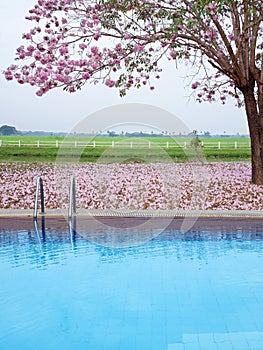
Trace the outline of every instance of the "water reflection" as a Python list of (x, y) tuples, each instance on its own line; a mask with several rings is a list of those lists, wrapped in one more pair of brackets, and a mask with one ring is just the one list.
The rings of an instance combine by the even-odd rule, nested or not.
[(72, 248), (72, 250), (75, 250), (76, 248), (76, 220), (77, 220), (75, 216), (71, 218), (70, 218), (68, 223), (69, 227), (69, 235)]
[[(263, 330), (262, 314), (263, 310), (263, 276), (260, 268), (263, 262), (263, 225), (262, 221), (214, 222), (201, 221), (185, 235), (177, 229), (176, 222), (159, 235), (141, 245), (121, 246), (104, 245), (94, 241), (94, 236), (103, 237), (115, 242), (121, 236), (109, 229), (104, 232), (96, 228), (95, 221), (85, 220), (79, 224), (86, 227), (87, 237), (91, 237), (91, 241), (78, 234), (78, 220), (69, 222), (45, 219), (37, 222), (17, 222), (18, 228), (2, 229), (0, 233), (0, 264), (1, 268), (0, 309), (4, 317), (0, 318), (0, 349), (14, 349), (25, 348), (29, 350), (64, 349), (122, 350), (147, 349), (157, 350), (164, 349), (198, 348), (211, 349), (214, 342), (228, 349), (222, 337), (231, 335), (231, 344), (236, 344), (234, 337), (238, 337), (238, 346), (233, 349), (256, 350), (253, 342), (261, 337)], [(138, 232), (132, 230), (124, 242), (138, 242)], [(249, 336), (249, 346), (244, 345), (242, 333)]]
[(40, 222), (35, 218), (33, 219), (35, 231), (38, 241), (41, 246), (42, 242), (45, 242), (46, 238), (45, 220), (45, 217), (41, 217), (41, 230), (39, 230), (38, 222)]
[(72, 252), (75, 257), (89, 254), (97, 256), (100, 261), (113, 263), (117, 261), (129, 258), (136, 259), (148, 259), (157, 256), (175, 256), (178, 261), (195, 259), (206, 262), (211, 257), (217, 257), (228, 254), (231, 250), (242, 252), (254, 251), (262, 255), (263, 229), (263, 224), (261, 220), (245, 221), (238, 221), (238, 225), (228, 223), (224, 221), (218, 221), (209, 228), (206, 221), (199, 222), (199, 226), (186, 233), (181, 232), (174, 226), (167, 227), (161, 234), (159, 228), (162, 222), (156, 221), (157, 226), (146, 232), (133, 228), (125, 231), (121, 223), (119, 228), (114, 228), (110, 225), (104, 225), (104, 229), (94, 220), (73, 218), (68, 223), (63, 222), (62, 229), (57, 228), (54, 220), (48, 220), (43, 217), (34, 222), (30, 230), (15, 230), (6, 228), (0, 232), (0, 260), (12, 261), (12, 266), (19, 266), (30, 263), (32, 268), (48, 266), (49, 262), (57, 264), (70, 261)]

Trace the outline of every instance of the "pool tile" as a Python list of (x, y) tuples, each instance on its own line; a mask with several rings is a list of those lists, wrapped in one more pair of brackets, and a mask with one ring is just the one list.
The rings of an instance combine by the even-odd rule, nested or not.
[(199, 343), (185, 343), (184, 345), (184, 349), (187, 350), (202, 350)]
[(213, 333), (213, 338), (214, 342), (219, 343), (224, 342), (228, 342), (229, 340), (229, 338), (228, 333)]
[(249, 333), (245, 333), (245, 336), (248, 341), (252, 340), (261, 341), (263, 342), (263, 332), (247, 332)]
[(263, 341), (261, 340), (249, 340), (248, 342), (249, 346), (249, 350), (262, 350), (263, 348)]
[(238, 332), (229, 332), (228, 335), (230, 341), (234, 343), (241, 341), (246, 341), (247, 337), (246, 339), (246, 333)]
[(186, 344), (190, 343), (191, 344), (196, 344), (198, 343), (199, 345), (199, 335), (197, 334), (184, 334), (183, 337), (183, 343)]
[(169, 344), (167, 348), (167, 350), (185, 350), (185, 348), (184, 344), (180, 343), (182, 344)]
[(198, 334), (199, 343), (202, 345), (203, 344), (207, 344), (211, 343), (209, 344), (215, 343), (213, 335), (213, 333), (208, 333), (206, 334)]
[[(216, 350), (250, 350), (250, 349), (246, 347), (247, 348), (242, 349), (238, 348), (234, 348), (231, 342), (228, 341), (227, 343), (227, 341), (225, 342), (216, 343)], [(209, 349), (210, 350), (208, 347), (207, 350)]]

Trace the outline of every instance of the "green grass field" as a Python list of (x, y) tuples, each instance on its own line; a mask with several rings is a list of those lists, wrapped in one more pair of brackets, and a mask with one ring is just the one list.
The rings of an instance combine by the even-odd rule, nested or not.
[(85, 161), (89, 162), (94, 161), (131, 161), (135, 160), (142, 161), (169, 161), (182, 162), (192, 159), (205, 159), (208, 161), (216, 161), (223, 160), (227, 161), (244, 160), (250, 160), (251, 155), (250, 146), (250, 140), (247, 138), (236, 137), (214, 138), (199, 138), (202, 143), (196, 151), (191, 144), (191, 138), (155, 137), (144, 138), (120, 137), (104, 137), (98, 136), (91, 138), (77, 137), (67, 137), (67, 138), (52, 136), (45, 137), (29, 136), (0, 136), (0, 161), (25, 161), (54, 162), (58, 158), (71, 161)]
[[(118, 137), (97, 136), (91, 137), (81, 137), (67, 136), (66, 138), (67, 140), (76, 141), (74, 140), (88, 142), (94, 140), (101, 142), (106, 142), (106, 141), (110, 142), (115, 141), (117, 142), (130, 139), (134, 140), (138, 139), (141, 140), (145, 140), (153, 142), (171, 142), (174, 140), (180, 143), (191, 139), (191, 137), (176, 137), (170, 136), (141, 138), (137, 137), (124, 137), (126, 136), (121, 137), (117, 136)], [(62, 142), (65, 138), (61, 136), (23, 136), (17, 135), (19, 136), (0, 136), (0, 140), (3, 140), (3, 142), (13, 142), (11, 141), (18, 142), (19, 139), (24, 143), (35, 143), (39, 140), (45, 142), (49, 142), (53, 143), (57, 140)], [(249, 138), (245, 137), (223, 137), (219, 138), (217, 137), (213, 137), (205, 138), (199, 137), (201, 141), (203, 141), (206, 143), (216, 142), (231, 143), (237, 142), (243, 144), (249, 144)]]

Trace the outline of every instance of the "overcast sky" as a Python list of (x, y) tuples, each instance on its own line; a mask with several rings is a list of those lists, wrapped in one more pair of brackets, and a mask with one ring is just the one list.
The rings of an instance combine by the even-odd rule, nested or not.
[[(0, 107), (0, 126), (6, 124), (14, 126), (20, 130), (36, 130), (69, 132), (85, 118), (104, 108), (120, 104), (136, 103), (152, 105), (161, 108), (174, 115), (185, 123), (189, 130), (208, 131), (214, 134), (220, 133), (235, 134), (247, 134), (248, 130), (244, 110), (236, 108), (233, 101), (224, 106), (217, 103), (197, 103), (188, 97), (191, 91), (187, 87), (184, 78), (184, 68), (178, 70), (171, 64), (167, 63), (159, 81), (154, 82), (156, 87), (155, 91), (150, 91), (146, 88), (130, 91), (125, 98), (119, 98), (118, 91), (102, 86), (86, 85), (82, 91), (74, 94), (69, 94), (60, 90), (54, 90), (41, 97), (35, 96), (36, 88), (18, 85), (15, 81), (6, 82), (3, 76), (0, 77), (1, 102)], [(24, 19), (28, 11), (34, 4), (35, 0), (19, 0), (5, 1), (0, 2), (0, 45), (2, 53), (0, 57), (0, 67), (1, 71), (13, 62), (16, 48), (23, 43), (21, 36), (31, 24)], [(94, 117), (91, 121), (91, 130), (98, 130)], [(171, 120), (170, 130), (175, 129)], [(170, 126), (165, 125), (164, 129)]]

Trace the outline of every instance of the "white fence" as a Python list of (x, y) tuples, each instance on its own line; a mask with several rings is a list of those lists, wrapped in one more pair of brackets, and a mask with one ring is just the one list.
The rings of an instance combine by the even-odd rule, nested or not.
[[(191, 141), (178, 142), (172, 141), (168, 142), (168, 141), (163, 142), (153, 141), (137, 141), (133, 139), (132, 141), (127, 140), (123, 141), (98, 141), (94, 140), (88, 141), (73, 140), (65, 141), (60, 141), (56, 140), (52, 141), (37, 140), (33, 142), (27, 142), (20, 139), (18, 140), (0, 140), (0, 147), (10, 146), (15, 147), (23, 147), (25, 146), (34, 148), (47, 147), (58, 148), (62, 146), (64, 148), (77, 148), (79, 147), (84, 148), (88, 147), (92, 148), (96, 148), (100, 147), (107, 148), (111, 147), (112, 148), (118, 147), (119, 148), (149, 148), (147, 149), (156, 148), (175, 149), (181, 148), (185, 149), (191, 147)], [(239, 141), (229, 142), (225, 141), (202, 141), (200, 144), (201, 147), (205, 149), (237, 149), (248, 150), (251, 146), (248, 140), (237, 142)]]

